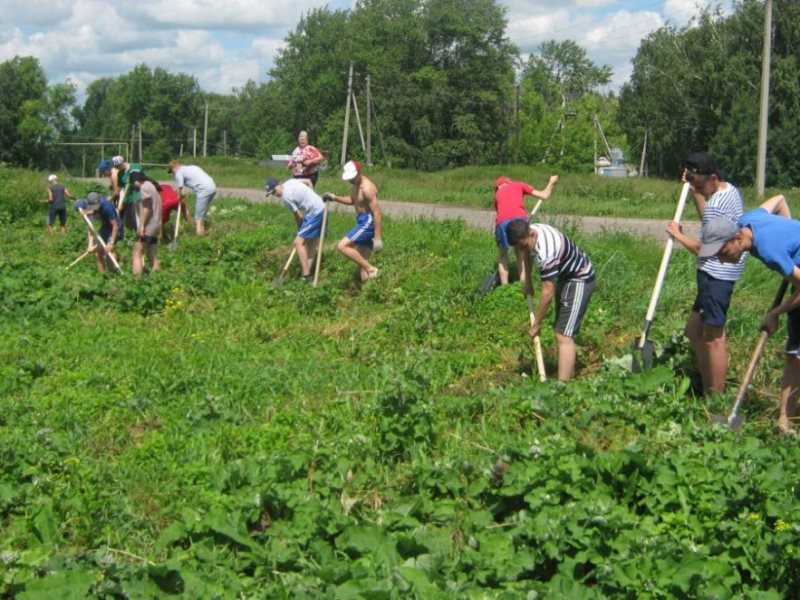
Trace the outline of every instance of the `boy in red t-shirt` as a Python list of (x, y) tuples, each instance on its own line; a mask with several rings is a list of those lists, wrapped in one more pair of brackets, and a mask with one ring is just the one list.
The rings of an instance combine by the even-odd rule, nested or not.
[[(177, 194), (169, 184), (162, 184), (161, 194), (162, 202), (162, 225), (166, 225), (170, 220), (172, 212), (180, 206), (181, 213), (186, 222), (191, 222), (191, 219), (186, 202), (181, 202)], [(162, 239), (168, 238), (168, 227), (162, 227)]]
[[(509, 224), (516, 220), (522, 220), (528, 223), (529, 217), (524, 201), (524, 195), (530, 195), (542, 200), (547, 200), (558, 180), (558, 175), (552, 175), (544, 190), (537, 190), (527, 183), (512, 180), (504, 176), (499, 177), (495, 183), (495, 193), (494, 198), (496, 214), (495, 227), (495, 236), (499, 251), (498, 264), (498, 272), (501, 286), (508, 283), (508, 250), (511, 245), (508, 240), (506, 230)], [(524, 273), (520, 270), (520, 280), (524, 282)], [(518, 255), (517, 264), (522, 264)]]

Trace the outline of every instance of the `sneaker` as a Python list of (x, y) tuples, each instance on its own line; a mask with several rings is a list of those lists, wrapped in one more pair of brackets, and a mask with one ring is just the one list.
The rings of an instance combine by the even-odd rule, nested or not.
[(304, 283), (310, 283), (312, 280), (311, 275), (300, 276), (300, 281)]

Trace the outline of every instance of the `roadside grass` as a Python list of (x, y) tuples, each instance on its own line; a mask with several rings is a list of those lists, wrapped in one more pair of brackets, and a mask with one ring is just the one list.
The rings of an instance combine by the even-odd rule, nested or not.
[[(599, 284), (579, 338), (580, 377), (568, 385), (538, 382), (532, 371), (532, 347), (526, 335), (527, 307), (515, 284), (481, 295), (476, 290), (496, 257), (491, 235), (466, 228), (460, 221), (387, 221), (380, 279), (360, 287), (351, 264), (334, 252), (335, 241), (352, 225), (352, 215), (333, 213), (318, 289), (298, 282), (296, 264), (282, 287), (269, 284), (289, 254), (294, 222), (283, 208), (226, 200), (214, 202), (210, 237), (183, 236), (176, 253), (161, 247), (162, 271), (141, 279), (97, 275), (89, 258), (66, 273), (63, 268), (84, 249), (85, 236), (73, 216), (68, 234), (46, 236), (37, 216), (3, 228), (5, 254), (0, 259), (0, 394), (4, 406), (0, 419), (0, 559), (5, 564), (0, 594), (11, 597), (162, 597), (515, 597), (535, 593), (554, 597), (748, 595), (785, 596), (800, 585), (797, 546), (800, 522), (795, 483), (800, 472), (800, 446), (773, 431), (784, 327), (772, 338), (745, 410), (748, 420), (742, 436), (707, 425), (707, 412), (726, 412), (731, 394), (704, 402), (688, 393), (689, 354), (680, 334), (695, 289), (692, 257), (676, 251), (650, 338), (657, 344), (657, 366), (640, 376), (629, 373), (631, 345), (639, 332), (661, 255), (660, 246), (625, 235), (588, 236), (569, 230), (597, 267)], [(729, 329), (732, 375), (742, 373), (778, 278), (751, 260), (734, 297)], [(556, 365), (551, 313), (542, 334), (550, 374)], [(129, 272), (129, 242), (124, 242), (122, 267)]]

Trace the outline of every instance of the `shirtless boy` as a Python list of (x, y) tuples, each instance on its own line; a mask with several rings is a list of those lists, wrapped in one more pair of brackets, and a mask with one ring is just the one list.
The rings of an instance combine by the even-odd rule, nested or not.
[(345, 237), (340, 240), (337, 246), (338, 251), (359, 266), (359, 274), (362, 282), (378, 276), (378, 269), (369, 262), (372, 251), (379, 252), (383, 249), (382, 237), (382, 219), (377, 197), (377, 189), (374, 183), (362, 174), (360, 164), (354, 160), (346, 163), (343, 170), (342, 179), (351, 184), (351, 191), (350, 196), (338, 196), (329, 192), (323, 194), (323, 201), (333, 201), (354, 207), (357, 214), (357, 225), (349, 231)]

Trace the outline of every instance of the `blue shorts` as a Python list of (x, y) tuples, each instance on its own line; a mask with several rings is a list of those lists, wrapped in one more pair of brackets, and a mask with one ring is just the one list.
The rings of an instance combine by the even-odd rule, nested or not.
[(322, 230), (322, 224), (324, 215), (324, 211), (321, 211), (314, 215), (305, 215), (301, 223), (296, 236), (305, 239), (315, 239), (320, 237)]
[(495, 236), (498, 247), (502, 249), (507, 249), (511, 247), (507, 237), (507, 228), (509, 224), (515, 221), (523, 221), (527, 224), (529, 223), (528, 219), (520, 218), (511, 218), (513, 219), (508, 219), (501, 222), (495, 226)]
[(697, 270), (697, 295), (691, 311), (700, 313), (701, 322), (705, 325), (720, 327), (724, 327), (727, 319), (727, 314), (735, 282), (717, 279), (703, 271)]
[(800, 308), (797, 308), (787, 313), (787, 326), (788, 336), (785, 348), (786, 354), (791, 355), (800, 359)]
[(374, 220), (371, 212), (366, 212), (358, 215), (357, 221), (357, 225), (350, 230), (345, 237), (358, 246), (366, 246), (371, 248), (373, 246), (374, 230)]

